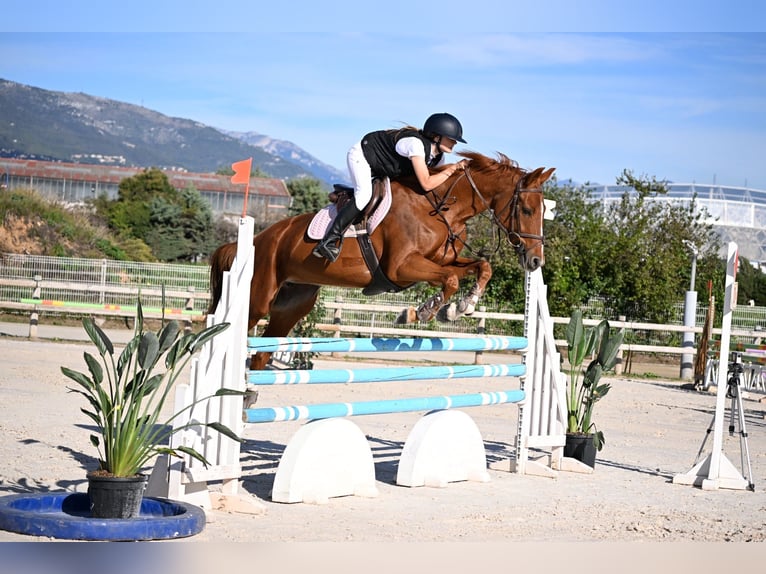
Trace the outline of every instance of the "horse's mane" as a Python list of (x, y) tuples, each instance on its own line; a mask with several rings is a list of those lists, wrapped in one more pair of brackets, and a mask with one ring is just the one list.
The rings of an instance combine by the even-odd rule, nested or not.
[(519, 167), (517, 162), (502, 153), (497, 152), (497, 159), (491, 158), (477, 152), (467, 151), (463, 151), (456, 154), (472, 161), (469, 166), (472, 170), (483, 171), (493, 171), (510, 170), (518, 172), (526, 173), (526, 171)]

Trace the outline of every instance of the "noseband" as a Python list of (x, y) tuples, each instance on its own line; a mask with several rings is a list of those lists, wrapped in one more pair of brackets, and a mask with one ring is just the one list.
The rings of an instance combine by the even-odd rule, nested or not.
[[(512, 197), (506, 206), (496, 212), (490, 208), (489, 204), (479, 190), (470, 174), (468, 167), (465, 167), (464, 173), (474, 192), (482, 201), (492, 214), (492, 221), (499, 228), (505, 231), (509, 243), (519, 255), (525, 254), (528, 249), (524, 244), (523, 239), (531, 239), (536, 240), (539, 244), (544, 245), (544, 236), (540, 235), (521, 232), (521, 220), (519, 199), (522, 193), (543, 193), (542, 188), (528, 189), (521, 186), (523, 178), (519, 179), (514, 190)], [(508, 225), (504, 225), (499, 215), (507, 210), (509, 211), (508, 221)]]

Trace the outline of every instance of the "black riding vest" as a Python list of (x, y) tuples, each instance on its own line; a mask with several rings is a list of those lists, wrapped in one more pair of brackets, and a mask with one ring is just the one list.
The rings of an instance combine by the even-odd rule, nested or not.
[(382, 176), (395, 177), (403, 175), (411, 175), (415, 172), (410, 158), (404, 157), (397, 153), (395, 147), (399, 140), (406, 137), (416, 137), (422, 141), (426, 152), (426, 162), (429, 167), (437, 165), (441, 159), (443, 154), (439, 153), (429, 161), (432, 141), (423, 135), (420, 131), (413, 129), (404, 129), (400, 130), (380, 130), (366, 134), (362, 139), (362, 147), (365, 158), (370, 165), (373, 176), (382, 177)]

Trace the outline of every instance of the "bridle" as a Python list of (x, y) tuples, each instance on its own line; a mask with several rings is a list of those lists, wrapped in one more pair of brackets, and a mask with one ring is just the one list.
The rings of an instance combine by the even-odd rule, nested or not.
[[(430, 200), (435, 213), (441, 217), (449, 231), (449, 242), (454, 244), (455, 240), (460, 239), (463, 244), (470, 249), (467, 243), (454, 234), (447, 221), (441, 212), (447, 209), (446, 205), (451, 198), (451, 192), (463, 176), (467, 179), (474, 193), (482, 202), (489, 213), (492, 223), (498, 228), (505, 232), (506, 238), (517, 254), (523, 255), (530, 249), (538, 244), (545, 245), (544, 235), (533, 234), (521, 232), (520, 196), (524, 193), (543, 193), (542, 188), (522, 188), (523, 177), (519, 179), (508, 203), (502, 208), (496, 211), (491, 209), (490, 204), (482, 194), (471, 176), (469, 167), (465, 167), (462, 174), (454, 181), (445, 195), (440, 198), (432, 191), (433, 196), (439, 201)], [(527, 249), (524, 243), (523, 239), (531, 239), (537, 241)], [(507, 226), (503, 222), (501, 215), (508, 211)], [(543, 213), (541, 209), (540, 217), (542, 222)]]
[[(536, 241), (532, 247), (545, 244), (543, 235), (525, 233), (521, 232), (520, 198), (522, 193), (543, 193), (542, 188), (526, 188), (522, 187), (523, 176), (517, 183), (513, 195), (505, 207), (497, 211), (491, 210), (489, 204), (483, 196), (476, 185), (466, 167), (465, 174), (474, 192), (482, 201), (491, 213), (492, 220), (498, 228), (504, 230), (509, 243), (518, 254), (523, 254), (529, 249), (524, 245), (523, 239), (531, 239)], [(500, 216), (507, 209), (509, 213), (508, 218), (508, 225), (504, 225)], [(540, 217), (542, 222), (543, 213), (541, 209)]]

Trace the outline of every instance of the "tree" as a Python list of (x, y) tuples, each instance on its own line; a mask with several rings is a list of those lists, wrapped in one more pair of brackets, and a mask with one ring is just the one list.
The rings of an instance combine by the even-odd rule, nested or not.
[(168, 203), (176, 203), (177, 192), (170, 184), (166, 175), (161, 170), (151, 167), (134, 176), (123, 179), (120, 183), (117, 200), (108, 201), (108, 220), (111, 228), (121, 231), (127, 231), (130, 235), (142, 239), (146, 237), (151, 228), (151, 203), (156, 198), (165, 198)]
[(214, 230), (214, 220), (212, 208), (208, 202), (204, 200), (198, 191), (192, 186), (180, 192), (180, 199), (183, 207), (181, 221), (184, 234), (189, 250), (184, 257), (192, 261), (201, 255), (209, 255), (217, 246)]
[(216, 247), (212, 210), (209, 204), (203, 200), (198, 191), (192, 187), (179, 191), (171, 186), (167, 177), (162, 171), (152, 168), (121, 181), (117, 200), (99, 199), (95, 207), (106, 214), (109, 226), (124, 235), (143, 240), (151, 249), (154, 256), (162, 261), (194, 261), (209, 254)]
[(587, 186), (575, 187), (568, 185), (561, 187), (554, 178), (544, 190), (545, 197), (556, 202), (555, 219), (545, 221), (545, 265), (543, 269), (544, 278), (549, 290), (549, 304), (551, 313), (556, 316), (568, 316), (592, 295), (601, 293), (608, 278), (605, 273), (605, 261), (604, 252), (611, 238), (611, 232), (605, 219), (603, 206), (592, 199)]
[(752, 300), (755, 305), (761, 306), (766, 305), (766, 276), (760, 269), (755, 267), (745, 257), (739, 257), (738, 269), (736, 279), (738, 284), (737, 295), (737, 304), (747, 305)]
[(607, 224), (612, 236), (603, 255), (606, 261), (604, 273), (610, 280), (603, 285), (602, 295), (616, 314), (656, 322), (666, 322), (675, 304), (681, 300), (690, 283), (691, 256), (688, 244), (694, 245), (699, 251), (698, 259), (717, 258), (720, 243), (711, 225), (705, 221), (707, 214), (700, 209), (693, 198), (688, 204), (659, 200), (667, 191), (667, 186), (654, 178), (636, 177), (626, 169), (616, 182), (633, 189), (624, 192), (619, 202), (610, 205), (605, 214)]
[(308, 177), (289, 180), (286, 185), (292, 197), (292, 201), (289, 211), (289, 215), (296, 215), (304, 213), (309, 213), (318, 211), (328, 204), (328, 194), (318, 179)]
[(156, 256), (163, 261), (194, 261), (203, 256), (207, 256), (215, 247), (213, 219), (212, 210), (195, 189), (191, 187), (179, 192), (176, 203), (169, 203), (166, 198), (159, 197), (154, 199), (150, 207), (150, 218), (151, 228), (146, 239)]
[[(678, 302), (682, 301), (690, 283), (691, 253), (686, 244), (691, 243), (698, 248), (697, 270), (700, 283), (712, 279), (717, 291), (723, 280), (719, 255), (720, 240), (694, 201), (685, 204), (651, 200), (666, 193), (666, 186), (652, 178), (637, 178), (626, 170), (617, 181), (626, 186), (626, 191), (616, 204), (605, 205), (593, 199), (588, 184), (579, 187), (560, 186), (555, 178), (546, 183), (544, 191), (546, 198), (557, 202), (554, 219), (545, 221), (545, 263), (543, 273), (548, 289), (548, 303), (553, 316), (567, 316), (590, 300), (601, 299), (605, 305), (603, 316), (612, 320), (620, 316), (663, 322)], [(520, 312), (524, 303), (524, 274), (519, 268), (514, 251), (503, 241), (495, 248), (494, 232), (486, 219), (479, 218), (472, 221), (469, 230), (469, 247), (490, 257), (494, 272), (484, 300)]]
[(222, 215), (220, 215), (214, 218), (213, 229), (213, 241), (216, 246), (237, 241), (238, 233), (238, 225), (229, 218)]

